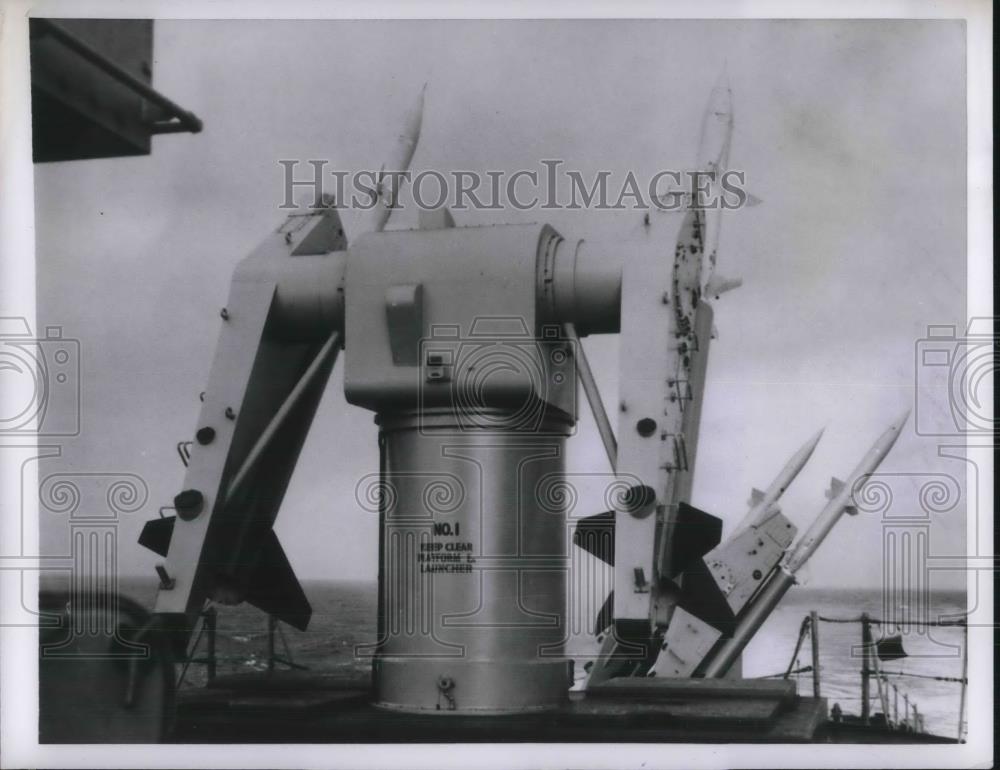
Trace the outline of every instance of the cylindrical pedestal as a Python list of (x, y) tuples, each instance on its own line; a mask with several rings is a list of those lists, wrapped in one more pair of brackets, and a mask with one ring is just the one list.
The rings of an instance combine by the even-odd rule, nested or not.
[(569, 417), (541, 414), (536, 426), (525, 426), (499, 410), (457, 420), (450, 411), (380, 416), (383, 450), (380, 550), (379, 641), (374, 667), (377, 705), (401, 710), (464, 713), (509, 713), (561, 705), (572, 682), (571, 663), (564, 657), (567, 543), (563, 498), (564, 445), (571, 423)]

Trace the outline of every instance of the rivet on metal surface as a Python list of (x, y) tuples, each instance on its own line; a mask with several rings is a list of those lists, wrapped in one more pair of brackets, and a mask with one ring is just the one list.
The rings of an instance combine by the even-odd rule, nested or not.
[(225, 417), (231, 420), (235, 420), (236, 414), (232, 407), (226, 407), (225, 413)]
[(229, 313), (227, 308), (223, 307), (220, 311), (220, 315), (223, 320), (229, 320)]

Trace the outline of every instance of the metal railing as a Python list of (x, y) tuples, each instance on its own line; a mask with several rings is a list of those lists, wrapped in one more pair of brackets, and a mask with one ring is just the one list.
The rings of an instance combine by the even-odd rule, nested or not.
[[(760, 678), (781, 677), (786, 679), (793, 675), (812, 673), (813, 697), (821, 697), (821, 668), (818, 623), (857, 623), (861, 625), (862, 649), (861, 686), (861, 721), (868, 727), (874, 722), (871, 706), (872, 700), (877, 698), (885, 726), (890, 729), (911, 732), (925, 732), (925, 719), (916, 702), (889, 677), (902, 676), (948, 682), (959, 683), (961, 688), (957, 732), (958, 741), (962, 742), (965, 730), (965, 708), (968, 662), (968, 627), (964, 618), (952, 621), (888, 622), (865, 613), (853, 618), (835, 618), (820, 616), (815, 610), (803, 619), (793, 653), (784, 673)], [(962, 677), (937, 676), (910, 672), (882, 670), (871, 628), (874, 625), (891, 625), (948, 626), (963, 628), (962, 661)], [(806, 635), (811, 637), (811, 665), (795, 666)], [(871, 683), (874, 679), (876, 692), (872, 693)], [(840, 708), (836, 706), (833, 714), (840, 715)]]

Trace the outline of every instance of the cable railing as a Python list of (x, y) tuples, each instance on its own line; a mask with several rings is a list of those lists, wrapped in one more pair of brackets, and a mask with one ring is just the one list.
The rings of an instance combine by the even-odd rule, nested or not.
[[(965, 618), (935, 621), (886, 621), (863, 613), (857, 617), (839, 618), (822, 616), (813, 611), (802, 620), (794, 650), (785, 671), (759, 678), (791, 677), (806, 673), (812, 673), (813, 697), (821, 697), (822, 673), (819, 650), (819, 623), (857, 624), (861, 625), (861, 694), (857, 697), (838, 697), (838, 700), (860, 700), (860, 721), (866, 726), (879, 725), (889, 729), (910, 732), (926, 732), (925, 717), (914, 700), (889, 677), (906, 677), (960, 684), (961, 688), (957, 730), (957, 741), (963, 742), (966, 726), (965, 720), (966, 692), (968, 681), (968, 628)], [(921, 626), (958, 627), (963, 628), (962, 661), (962, 675), (958, 677), (923, 674), (914, 672), (882, 670), (879, 660), (879, 643), (874, 640), (871, 628), (876, 625), (891, 625), (897, 627)], [(811, 664), (803, 666), (797, 664), (806, 635), (811, 639)], [(831, 718), (836, 722), (850, 720), (837, 703), (831, 709)], [(881, 707), (881, 712), (872, 713), (873, 700)], [(893, 653), (892, 658), (905, 656), (901, 649)]]

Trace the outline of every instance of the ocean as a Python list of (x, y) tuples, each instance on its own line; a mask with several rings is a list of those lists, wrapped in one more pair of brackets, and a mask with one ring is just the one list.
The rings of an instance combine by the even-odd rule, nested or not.
[[(795, 669), (811, 665), (810, 639), (805, 638), (795, 660), (791, 661), (803, 619), (813, 609), (823, 618), (852, 619), (867, 611), (872, 618), (897, 617), (933, 619), (958, 616), (965, 612), (965, 592), (931, 592), (924, 608), (884, 607), (880, 590), (794, 588), (765, 624), (743, 654), (743, 676), (748, 678), (782, 674), (790, 666)], [(279, 623), (275, 652), (313, 671), (325, 673), (367, 675), (372, 659), (356, 651), (375, 641), (377, 590), (375, 583), (306, 581), (302, 584), (313, 608), (313, 617), (306, 633)], [(961, 677), (963, 632), (960, 627), (888, 628), (885, 635), (900, 633), (907, 657), (879, 663), (897, 689), (898, 708), (902, 713), (904, 692), (923, 717), (925, 731), (952, 738), (957, 734), (960, 684), (926, 677)], [(845, 714), (860, 714), (861, 694), (860, 623), (819, 623), (821, 692), (832, 707), (836, 702)], [(234, 606), (218, 606), (217, 655), (218, 675), (267, 670), (267, 616), (246, 604)], [(130, 580), (121, 582), (120, 591), (146, 607), (152, 606), (156, 582)], [(182, 687), (202, 687), (206, 682), (205, 667), (193, 663), (186, 672)], [(792, 674), (802, 695), (812, 695), (812, 674)], [(871, 714), (882, 711), (874, 677), (871, 684)], [(893, 716), (894, 694), (887, 686), (888, 714)], [(880, 626), (872, 626), (874, 639), (881, 638)]]

